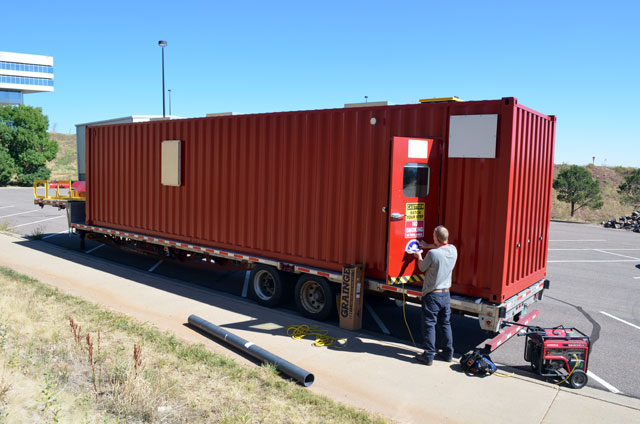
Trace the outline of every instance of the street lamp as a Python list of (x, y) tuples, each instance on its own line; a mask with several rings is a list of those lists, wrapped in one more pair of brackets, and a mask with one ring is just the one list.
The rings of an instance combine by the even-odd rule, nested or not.
[(167, 90), (169, 94), (169, 114), (170, 118), (172, 116), (171, 101), (171, 91), (173, 90), (169, 89)]
[(168, 45), (167, 41), (161, 40), (157, 43), (162, 49), (162, 83), (163, 103), (163, 119), (166, 115), (165, 114), (165, 88), (164, 67), (164, 48)]

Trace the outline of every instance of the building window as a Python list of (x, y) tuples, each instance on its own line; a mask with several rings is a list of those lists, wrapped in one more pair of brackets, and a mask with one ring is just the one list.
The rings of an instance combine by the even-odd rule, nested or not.
[(53, 79), (34, 78), (26, 77), (12, 76), (0, 75), (0, 83), (18, 84), (27, 85), (53, 86)]
[(429, 192), (429, 185), (430, 169), (428, 165), (423, 163), (408, 163), (404, 166), (403, 179), (403, 192), (406, 197), (415, 197), (422, 198), (427, 196)]
[(53, 74), (53, 66), (26, 64), (22, 63), (4, 62), (0, 61), (0, 69), (17, 71), (30, 72), (48, 73)]

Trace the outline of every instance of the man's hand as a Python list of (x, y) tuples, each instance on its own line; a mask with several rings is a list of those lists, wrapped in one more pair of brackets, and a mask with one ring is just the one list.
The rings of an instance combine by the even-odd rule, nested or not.
[(427, 243), (423, 240), (420, 240), (419, 245), (421, 248), (426, 249), (432, 249), (437, 247), (433, 244)]
[(413, 253), (414, 257), (420, 262), (423, 260), (422, 253), (424, 252), (421, 250), (417, 252), (415, 252)]

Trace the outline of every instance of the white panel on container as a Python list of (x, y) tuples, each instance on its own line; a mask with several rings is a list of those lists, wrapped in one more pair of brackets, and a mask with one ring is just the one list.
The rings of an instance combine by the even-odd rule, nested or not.
[(410, 139), (408, 142), (408, 158), (428, 159), (428, 141), (424, 140), (414, 140)]
[(163, 185), (174, 186), (181, 186), (181, 140), (163, 140), (161, 147), (161, 181)]
[(450, 117), (449, 144), (449, 158), (496, 158), (497, 126), (497, 114), (485, 114), (483, 115), (455, 115)]

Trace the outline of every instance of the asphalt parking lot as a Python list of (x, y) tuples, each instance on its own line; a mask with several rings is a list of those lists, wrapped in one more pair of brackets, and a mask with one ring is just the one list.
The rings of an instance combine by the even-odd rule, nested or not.
[[(541, 312), (536, 325), (552, 327), (561, 324), (577, 328), (591, 336), (592, 346), (589, 368), (589, 386), (640, 398), (640, 370), (635, 365), (636, 354), (640, 349), (640, 234), (582, 224), (551, 222), (547, 272), (552, 286), (545, 294), (545, 299), (534, 307)], [(49, 242), (74, 250), (80, 250), (79, 237), (68, 233), (65, 211), (50, 207), (40, 208), (33, 204), (33, 191), (29, 188), (0, 188), (0, 227), (28, 237), (35, 236)], [(86, 245), (85, 253), (114, 263), (146, 270), (189, 283), (238, 296), (246, 295), (246, 272), (213, 271), (164, 262), (123, 252), (89, 240)], [(412, 340), (405, 323), (401, 303), (388, 299), (374, 302), (366, 302), (363, 326), (367, 332), (385, 333), (404, 340)], [(491, 355), (506, 371), (533, 375), (529, 366), (523, 359), (524, 339), (515, 337)], [(454, 346), (458, 356), (484, 341), (485, 336), (473, 318), (453, 317)], [(416, 342), (420, 344), (419, 307), (407, 303), (405, 310), (411, 333)], [(290, 300), (284, 309), (296, 313)], [(336, 319), (326, 326), (337, 325)]]

